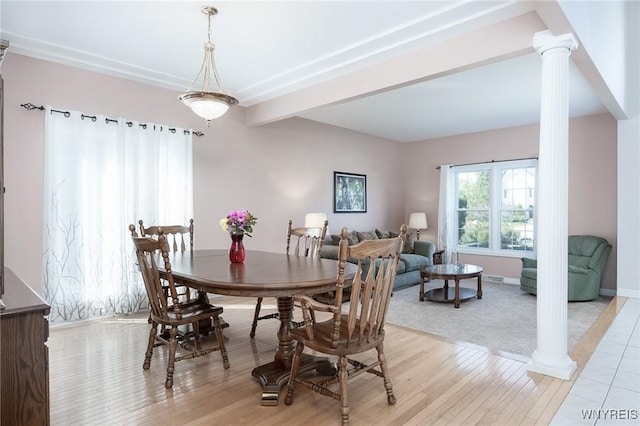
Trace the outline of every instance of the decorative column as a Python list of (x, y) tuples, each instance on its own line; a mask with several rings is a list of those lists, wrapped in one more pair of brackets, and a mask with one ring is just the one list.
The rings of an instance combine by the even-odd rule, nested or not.
[(568, 380), (576, 369), (576, 363), (567, 355), (568, 257), (568, 77), (570, 52), (577, 47), (577, 42), (571, 33), (555, 37), (549, 30), (534, 34), (533, 46), (542, 57), (541, 111), (538, 173), (537, 226), (537, 349), (533, 352), (528, 370)]

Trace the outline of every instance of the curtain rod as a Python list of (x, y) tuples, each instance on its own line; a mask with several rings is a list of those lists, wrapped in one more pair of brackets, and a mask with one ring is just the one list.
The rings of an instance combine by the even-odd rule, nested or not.
[[(21, 104), (20, 106), (28, 110), (37, 110), (44, 111), (46, 107), (42, 106), (37, 106), (33, 104), (29, 103)], [(184, 134), (188, 134), (191, 133), (196, 136), (202, 136), (205, 134), (199, 131), (195, 131), (183, 130)], [(66, 117), (70, 117), (71, 113), (68, 111), (62, 111), (54, 109), (51, 109), (52, 112), (61, 113)], [(96, 116), (81, 114), (82, 119), (86, 118), (91, 119), (94, 123), (97, 119)], [(108, 118), (104, 118), (106, 123), (113, 122), (117, 122), (118, 120)], [(144, 123), (139, 123), (139, 126), (146, 130), (148, 124)], [(174, 128), (168, 128), (169, 132), (175, 133), (177, 130)], [(125, 123), (130, 127), (134, 124), (130, 120)], [(160, 128), (162, 129), (162, 125)]]
[[(526, 158), (511, 159), (499, 160), (492, 160), (488, 162), (477, 162), (471, 163), (457, 164), (450, 166), (453, 167), (458, 167), (462, 166), (473, 165), (489, 163), (495, 163), (512, 161), (531, 160), (533, 159), (538, 160), (538, 157), (530, 157)], [(441, 165), (436, 167), (437, 170), (441, 169)]]

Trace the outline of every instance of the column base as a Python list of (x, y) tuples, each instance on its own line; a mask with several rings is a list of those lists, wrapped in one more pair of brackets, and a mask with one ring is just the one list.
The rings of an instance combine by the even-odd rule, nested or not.
[(559, 360), (559, 362), (552, 364), (541, 362), (535, 350), (528, 364), (528, 371), (542, 374), (566, 380), (570, 380), (578, 365), (568, 355), (563, 359)]

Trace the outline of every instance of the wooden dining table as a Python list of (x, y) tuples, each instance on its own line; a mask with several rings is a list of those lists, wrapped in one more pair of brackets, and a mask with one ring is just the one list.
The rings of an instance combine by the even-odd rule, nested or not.
[[(277, 405), (281, 388), (287, 383), (295, 344), (289, 333), (293, 311), (293, 294), (314, 294), (335, 290), (337, 279), (338, 264), (336, 260), (302, 257), (270, 252), (247, 250), (244, 263), (230, 263), (227, 250), (195, 250), (174, 253), (170, 255), (171, 271), (176, 282), (203, 292), (232, 296), (253, 297), (277, 297), (280, 326), (277, 333), (278, 345), (273, 361), (253, 369), (252, 374), (263, 386), (261, 404), (271, 406)], [(300, 372), (331, 368), (328, 359), (303, 354)], [(345, 271), (346, 280), (352, 278), (356, 269), (355, 265), (346, 262)], [(161, 275), (165, 273), (162, 262), (158, 263)]]

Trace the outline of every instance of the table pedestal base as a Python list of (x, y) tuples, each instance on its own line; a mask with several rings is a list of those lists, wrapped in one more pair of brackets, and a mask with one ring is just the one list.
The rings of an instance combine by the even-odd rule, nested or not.
[[(261, 382), (263, 387), (261, 403), (262, 406), (278, 406), (279, 396), (282, 387), (287, 385), (290, 374), (290, 369), (283, 367), (281, 363), (275, 361), (270, 363), (254, 368), (251, 375)], [(326, 358), (321, 358), (302, 353), (299, 371), (300, 375), (319, 369), (331, 369), (331, 362)]]

